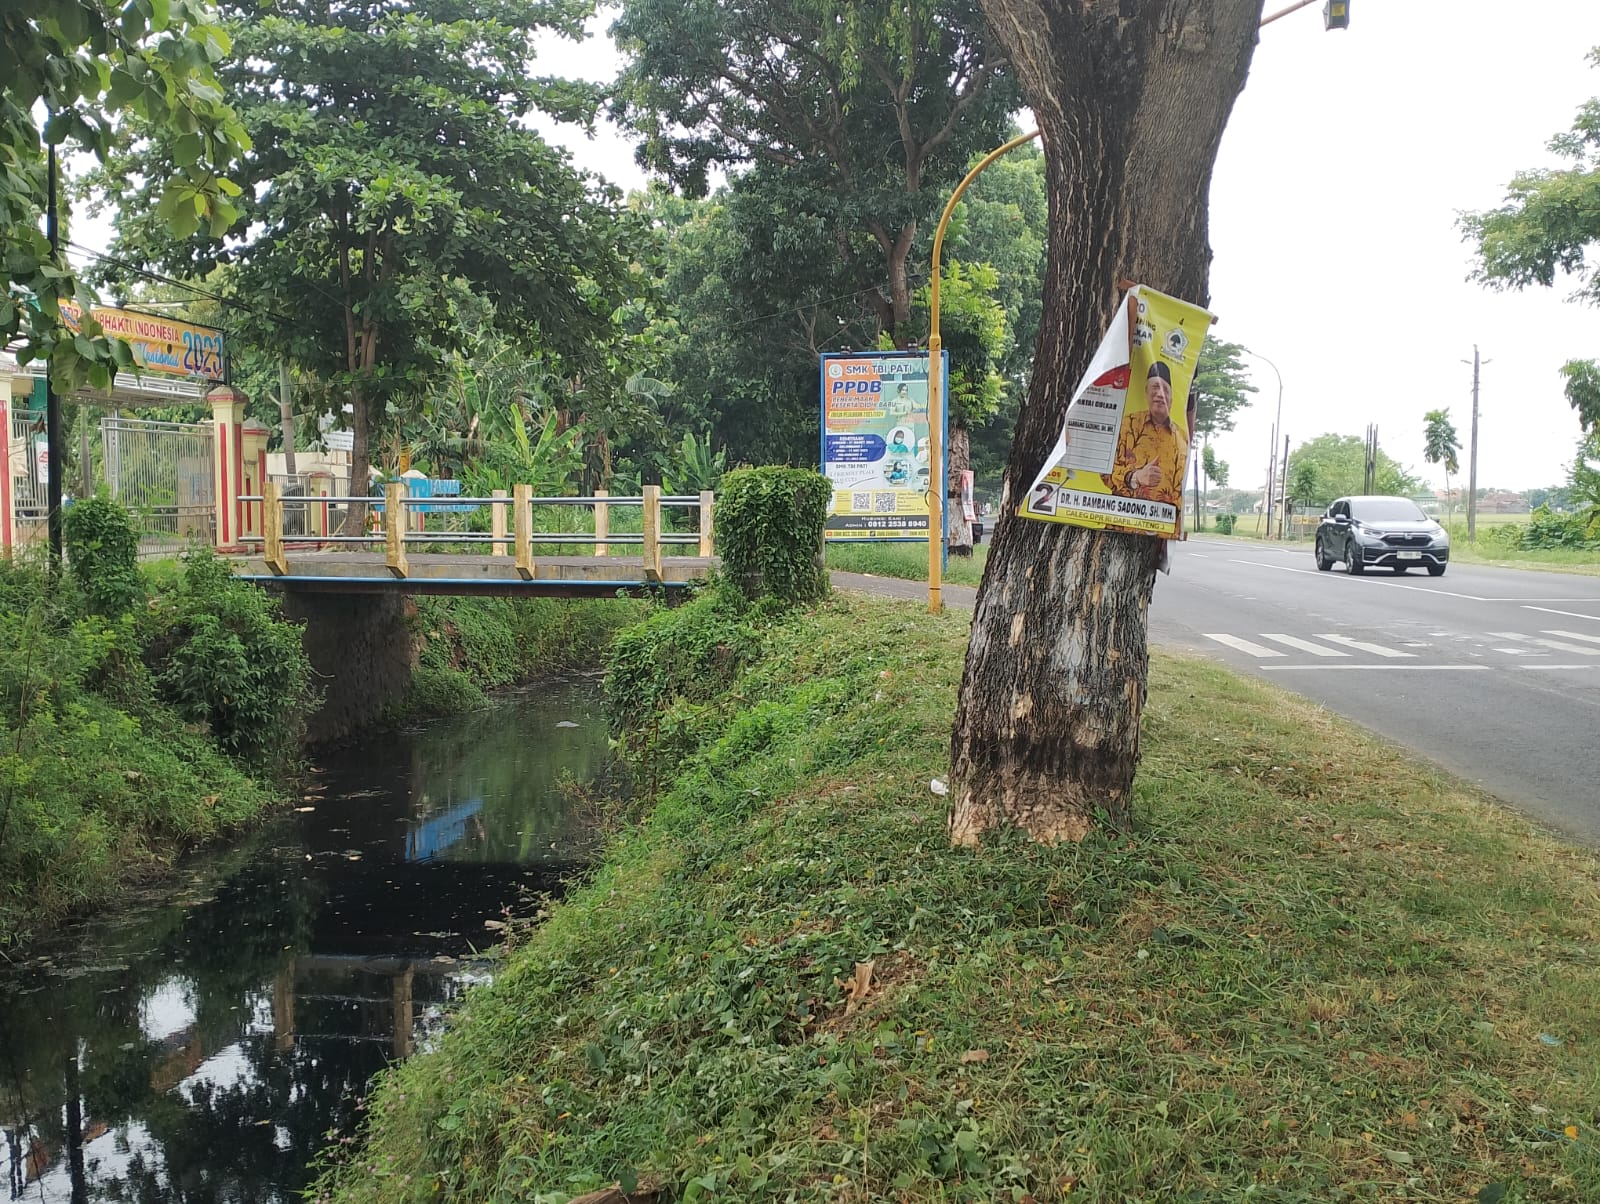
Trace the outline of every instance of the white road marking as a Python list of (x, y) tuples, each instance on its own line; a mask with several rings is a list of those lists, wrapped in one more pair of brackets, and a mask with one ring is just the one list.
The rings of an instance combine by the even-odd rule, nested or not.
[[(1444, 665), (1428, 664), (1406, 665), (1384, 664), (1362, 664), (1342, 665), (1320, 664), (1307, 664), (1263, 665), (1262, 670), (1267, 671), (1311, 669), (1328, 671), (1341, 670), (1375, 671), (1392, 670), (1435, 671), (1491, 671), (1488, 665)], [(1516, 666), (1520, 668), (1530, 668), (1534, 666)]]
[(1522, 608), (1567, 616), (1582, 618), (1593, 621), (1600, 622), (1600, 616), (1590, 615), (1538, 606), (1524, 605)]
[(1528, 664), (1524, 665), (1511, 666), (1510, 668), (1519, 671), (1568, 670), (1591, 670), (1600, 667), (1592, 664)]
[(1491, 650), (1501, 653), (1514, 656), (1531, 656), (1548, 655), (1547, 653), (1541, 652), (1537, 652), (1531, 649), (1511, 647), (1495, 647)]
[(1349, 652), (1333, 649), (1291, 636), (1284, 634), (1263, 633), (1262, 638), (1276, 642), (1321, 657), (1349, 657)]
[(1527, 643), (1564, 652), (1588, 656), (1600, 657), (1600, 648), (1589, 648), (1577, 644), (1508, 632), (1492, 632), (1488, 634), (1498, 639), (1506, 639), (1519, 643)]
[(1546, 630), (1543, 634), (1559, 636), (1569, 639), (1573, 639), (1600, 644), (1600, 636), (1591, 635), (1561, 630)]
[[(1521, 601), (1521, 599), (1495, 599), (1425, 586), (1405, 584), (1399, 581), (1386, 581), (1385, 588), (1403, 589), (1477, 601)], [(1319, 576), (1329, 576), (1319, 570), (1297, 568), (1250, 560), (1233, 558), (1230, 563), (1251, 565), (1282, 571)], [(1342, 579), (1349, 579), (1350, 574), (1339, 574)]]
[(1205, 633), (1207, 638), (1259, 658), (1278, 657), (1285, 656), (1282, 652), (1226, 634)]
[(1329, 633), (1315, 633), (1318, 639), (1326, 640), (1385, 658), (1406, 658), (1415, 657), (1414, 653), (1399, 651), (1371, 643), (1358, 640), (1351, 637)]

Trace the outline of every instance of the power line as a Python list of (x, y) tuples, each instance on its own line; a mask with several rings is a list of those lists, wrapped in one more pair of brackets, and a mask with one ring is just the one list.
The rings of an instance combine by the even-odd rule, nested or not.
[(292, 324), (294, 319), (273, 309), (261, 309), (241, 301), (227, 297), (189, 282), (162, 274), (78, 243), (69, 241), (67, 246), (94, 259), (147, 279), (185, 290), (199, 297), (211, 300), (224, 307), (232, 306), (254, 314), (263, 314), (280, 322)]

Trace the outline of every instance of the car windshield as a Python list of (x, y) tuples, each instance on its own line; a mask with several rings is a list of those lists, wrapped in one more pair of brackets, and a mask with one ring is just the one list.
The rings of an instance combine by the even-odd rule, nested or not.
[(1351, 502), (1352, 517), (1365, 522), (1426, 521), (1426, 516), (1416, 504), (1407, 499), (1395, 497), (1391, 498), (1364, 498)]

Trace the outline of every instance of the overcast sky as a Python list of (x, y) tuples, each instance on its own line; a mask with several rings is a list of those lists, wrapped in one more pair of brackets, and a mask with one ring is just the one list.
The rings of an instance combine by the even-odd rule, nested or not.
[[(1294, 443), (1330, 431), (1359, 436), (1376, 422), (1385, 451), (1438, 484), (1443, 478), (1422, 460), (1422, 414), (1447, 406), (1461, 431), (1465, 470), (1473, 343), (1482, 349), (1479, 484), (1520, 489), (1559, 482), (1580, 431), (1556, 371), (1567, 358), (1600, 356), (1600, 314), (1563, 300), (1570, 288), (1498, 295), (1466, 280), (1470, 255), (1455, 226), (1457, 212), (1496, 206), (1515, 171), (1555, 163), (1544, 143), (1570, 124), (1579, 104), (1600, 92), (1600, 71), (1587, 66), (1586, 52), (1600, 43), (1600, 0), (1352, 0), (1352, 29), (1325, 33), (1316, 5), (1266, 27), (1224, 141), (1212, 190), (1212, 307), (1221, 320), (1216, 333), (1269, 356), (1283, 373), (1283, 428)], [(1258, 402), (1216, 446), (1241, 487), (1263, 482), (1277, 388), (1271, 369), (1260, 364)], [(644, 183), (627, 144), (609, 128), (590, 141), (578, 131), (549, 126), (545, 132), (568, 146), (578, 161), (627, 189)], [(601, 36), (577, 48), (563, 42), (546, 61), (550, 70), (595, 79), (611, 78), (618, 60)]]

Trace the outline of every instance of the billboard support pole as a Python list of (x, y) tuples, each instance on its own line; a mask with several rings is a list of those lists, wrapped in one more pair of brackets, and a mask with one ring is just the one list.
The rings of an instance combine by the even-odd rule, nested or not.
[(947, 419), (944, 389), (940, 319), (941, 260), (945, 230), (963, 193), (982, 171), (1002, 155), (1040, 136), (1040, 129), (1010, 140), (987, 155), (967, 173), (951, 194), (934, 233), (930, 295), (930, 316), (928, 393), (930, 454), (929, 560), (928, 573), (929, 591), (928, 611), (936, 614), (942, 610), (943, 534), (947, 484), (944, 468), (944, 426)]

